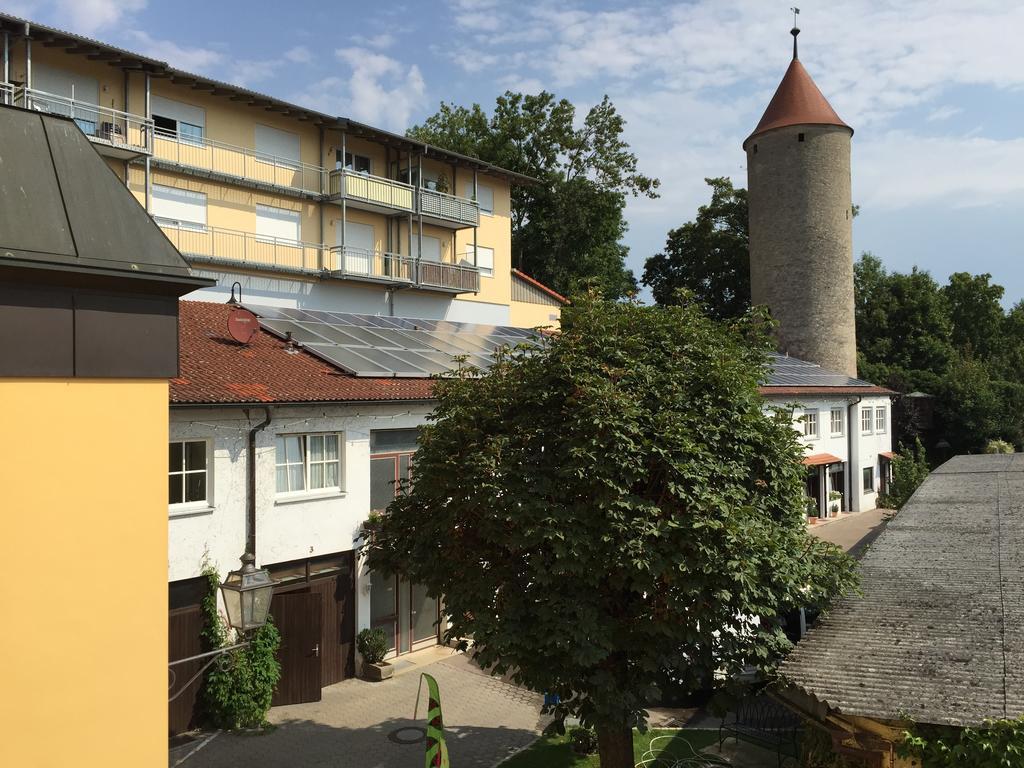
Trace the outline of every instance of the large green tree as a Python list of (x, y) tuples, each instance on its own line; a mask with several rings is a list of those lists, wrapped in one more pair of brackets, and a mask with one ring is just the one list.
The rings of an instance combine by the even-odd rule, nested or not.
[(679, 289), (684, 289), (702, 303), (708, 313), (717, 318), (734, 318), (742, 316), (751, 305), (747, 191), (742, 188), (735, 188), (729, 178), (705, 178), (712, 191), (710, 203), (700, 207), (695, 219), (669, 232), (664, 251), (649, 258), (645, 265), (642, 282), (651, 288), (655, 301), (660, 304), (678, 303)]
[(854, 584), (852, 563), (839, 549), (808, 535), (805, 525), (802, 454), (788, 413), (767, 413), (758, 390), (771, 348), (760, 316), (727, 325), (707, 318), (694, 303), (664, 308), (609, 302), (587, 293), (563, 313), (561, 331), (538, 349), (509, 349), (479, 378), (466, 372), (438, 381), (432, 423), (422, 430), (414, 484), (391, 505), (368, 544), (368, 567), (402, 574), (445, 599), (445, 636), (470, 648), (482, 666), (536, 690), (559, 695), (555, 715), (574, 714), (597, 728), (602, 768), (633, 768), (632, 727), (644, 725), (645, 707), (662, 670), (671, 669), (690, 687), (739, 672), (747, 663), (766, 668), (788, 648), (778, 617), (799, 605), (822, 605)]
[(1003, 287), (991, 283), (991, 274), (972, 275), (966, 272), (958, 272), (951, 275), (948, 283), (942, 290), (948, 306), (952, 330), (952, 342), (963, 352), (973, 353), (984, 359), (988, 359), (999, 350), (1005, 318), (1005, 313), (1000, 303), (1004, 293)]
[(478, 104), (466, 107), (443, 103), (437, 112), (407, 132), (411, 137), (477, 158), (536, 179), (536, 183), (512, 186), (512, 236), (513, 264), (559, 291), (567, 294), (587, 284), (598, 287), (605, 295), (616, 299), (636, 290), (636, 280), (623, 263), (628, 251), (620, 242), (626, 230), (624, 210), (628, 196), (657, 197), (658, 180), (639, 173), (638, 160), (622, 137), (625, 123), (607, 96), (578, 121), (575, 105), (546, 91), (535, 95), (507, 92), (498, 98), (491, 116)]

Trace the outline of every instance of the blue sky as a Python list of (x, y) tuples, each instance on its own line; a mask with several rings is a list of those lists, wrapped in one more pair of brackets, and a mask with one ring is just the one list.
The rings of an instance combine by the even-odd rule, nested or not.
[[(488, 105), (505, 89), (550, 90), (586, 108), (607, 93), (628, 121), (626, 134), (646, 173), (662, 179), (661, 199), (632, 201), (628, 208), (630, 265), (639, 276), (645, 258), (661, 249), (668, 230), (692, 218), (707, 195), (703, 177), (725, 175), (745, 186), (743, 138), (754, 128), (789, 61), (790, 2), (699, 0), (691, 2), (605, 2), (601, 0), (421, 0), (417, 2), (240, 2), (236, 0), (13, 0), (3, 10), (152, 55), (178, 67), (231, 81), (278, 97), (400, 131), (435, 111), (441, 100)], [(801, 2), (801, 59), (842, 118), (854, 127), (853, 194), (862, 211), (854, 226), (855, 254), (870, 249), (891, 269), (925, 268), (942, 282), (952, 271), (988, 272), (1007, 289), (1006, 305), (1024, 299), (1024, 49), (1024, 4), (1007, 0), (865, 2)]]

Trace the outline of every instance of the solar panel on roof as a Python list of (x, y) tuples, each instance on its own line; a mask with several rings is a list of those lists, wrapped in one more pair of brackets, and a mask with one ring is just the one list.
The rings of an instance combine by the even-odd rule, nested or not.
[(509, 326), (481, 325), (452, 321), (400, 318), (326, 311), (248, 305), (260, 318), (261, 326), (284, 339), (290, 333), (293, 340), (324, 359), (357, 376), (382, 376), (423, 377), (456, 369), (463, 364), (486, 370), (493, 362), (492, 353), (499, 347), (532, 340), (539, 344), (540, 338), (530, 331)]

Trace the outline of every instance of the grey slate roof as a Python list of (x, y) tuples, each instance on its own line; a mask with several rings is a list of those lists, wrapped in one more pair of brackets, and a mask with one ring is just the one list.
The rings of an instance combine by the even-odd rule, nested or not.
[(17, 108), (0, 106), (0, 267), (28, 270), (75, 270), (134, 280), (143, 278), (194, 289), (211, 281), (193, 277), (185, 260), (106, 163), (72, 120)]
[(863, 596), (844, 599), (797, 646), (780, 668), (786, 680), (839, 713), (881, 719), (908, 717), (918, 722), (968, 726), (981, 725), (985, 719), (1015, 718), (1024, 714), (1024, 454), (957, 456), (932, 473), (860, 562)]
[(762, 387), (809, 387), (866, 388), (876, 386), (869, 382), (825, 369), (814, 363), (775, 353), (771, 357), (771, 372)]

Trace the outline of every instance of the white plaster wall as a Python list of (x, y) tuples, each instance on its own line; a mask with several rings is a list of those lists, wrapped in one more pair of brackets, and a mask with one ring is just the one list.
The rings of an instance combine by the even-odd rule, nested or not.
[[(431, 408), (426, 405), (365, 405), (281, 407), (273, 409), (271, 425), (257, 435), (257, 565), (264, 565), (351, 550), (358, 546), (356, 536), (369, 511), (370, 429), (410, 429), (424, 424)], [(183, 515), (170, 516), (168, 581), (194, 577), (200, 573), (205, 554), (224, 576), (237, 566), (246, 543), (246, 466), (248, 431), (264, 419), (263, 408), (256, 407), (248, 419), (242, 408), (198, 409), (171, 409), (170, 440), (209, 439), (214, 447), (211, 508)], [(343, 432), (343, 492), (281, 500), (276, 493), (275, 440), (277, 434)], [(356, 563), (357, 630), (369, 626), (369, 579), (361, 562)]]
[(217, 285), (195, 291), (183, 297), (190, 300), (224, 303), (230, 298), (232, 285), (236, 280), (241, 284), (243, 300), (251, 304), (385, 316), (389, 315), (421, 319), (440, 319), (473, 323), (506, 325), (510, 323), (510, 307), (506, 305), (460, 300), (447, 293), (422, 290), (402, 289), (394, 292), (392, 309), (384, 286), (350, 281), (321, 281), (309, 278), (301, 279), (194, 269), (197, 275), (217, 280)]
[[(881, 472), (879, 454), (892, 451), (892, 412), (891, 401), (888, 396), (865, 397), (857, 407), (858, 416), (857, 431), (858, 460), (857, 489), (860, 494), (860, 510), (872, 509), (877, 506)], [(883, 433), (875, 432), (873, 419), (871, 433), (863, 433), (860, 429), (860, 409), (870, 406), (873, 410), (883, 406), (886, 410), (886, 427)], [(870, 493), (863, 492), (862, 468), (873, 465), (875, 478), (875, 491)]]

